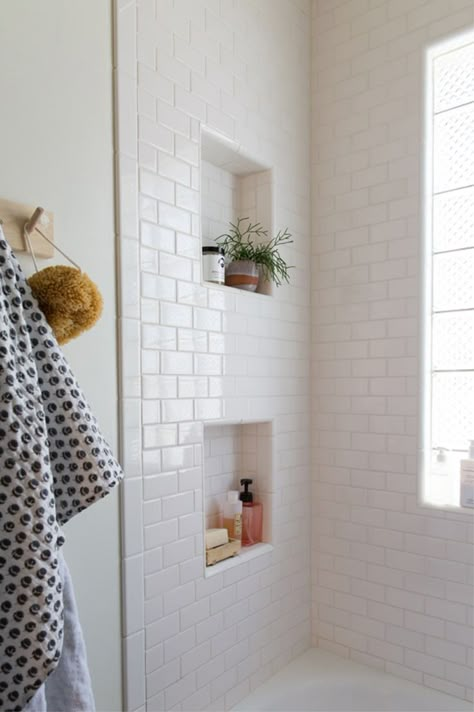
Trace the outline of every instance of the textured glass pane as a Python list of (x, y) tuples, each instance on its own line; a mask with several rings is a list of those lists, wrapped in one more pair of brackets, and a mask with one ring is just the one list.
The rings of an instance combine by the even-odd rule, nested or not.
[(436, 370), (443, 370), (474, 369), (474, 312), (457, 312), (459, 313), (435, 314), (433, 318), (432, 339), (432, 367)]
[(463, 47), (440, 56), (434, 62), (435, 112), (453, 107), (474, 100), (474, 42)]
[(434, 196), (433, 205), (433, 248), (435, 252), (470, 246), (474, 246), (474, 188), (469, 188)]
[(434, 119), (434, 192), (449, 190), (474, 184), (474, 103), (469, 105), (454, 109), (438, 115)]
[(474, 248), (457, 252), (440, 254), (433, 257), (433, 310), (438, 311), (474, 308)]
[(434, 373), (432, 380), (432, 447), (442, 447), (452, 450), (467, 450), (468, 442), (473, 437), (474, 419), (474, 373)]

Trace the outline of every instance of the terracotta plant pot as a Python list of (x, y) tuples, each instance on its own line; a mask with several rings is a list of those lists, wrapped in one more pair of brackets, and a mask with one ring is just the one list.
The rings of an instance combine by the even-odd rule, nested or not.
[(254, 262), (248, 261), (235, 261), (228, 264), (226, 268), (225, 281), (225, 285), (248, 291), (254, 292), (257, 288), (259, 280), (259, 272), (258, 267)]

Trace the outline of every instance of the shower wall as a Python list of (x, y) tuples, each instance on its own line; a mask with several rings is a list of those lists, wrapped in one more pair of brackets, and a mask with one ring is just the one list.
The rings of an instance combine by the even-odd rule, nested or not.
[[(125, 694), (127, 710), (225, 710), (310, 644), (310, 153), (310, 2), (306, 0), (132, 0), (116, 0), (117, 46), (116, 66), (121, 297), (120, 303), (123, 460), (126, 476), (123, 492)], [(274, 229), (288, 227), (295, 241), (284, 253), (291, 266), (291, 283), (266, 294), (251, 294), (203, 283), (201, 271), (201, 222), (209, 232), (222, 216), (222, 191), (214, 190), (210, 178), (222, 169), (236, 176), (230, 183), (244, 186), (243, 202), (258, 208), (260, 198)], [(229, 457), (221, 474), (214, 458), (207, 486), (204, 455), (205, 425), (211, 455), (234, 429), (247, 423), (259, 434), (255, 441), (267, 526), (266, 543), (249, 556), (209, 575), (204, 566), (204, 506), (215, 483), (228, 476)], [(219, 214), (201, 216), (201, 129), (206, 128), (205, 160), (216, 167), (206, 171), (206, 205), (213, 205)], [(256, 178), (239, 180), (250, 172)]]
[(460, 697), (472, 697), (472, 532), (472, 518), (465, 513), (422, 508), (417, 503), (417, 421), (420, 395), (419, 366), (420, 267), (423, 76), (423, 52), (430, 44), (473, 25), (474, 15), (472, 0), (380, 0), (315, 0), (313, 7), (313, 430), (315, 473), (313, 496), (313, 641), (323, 648)]

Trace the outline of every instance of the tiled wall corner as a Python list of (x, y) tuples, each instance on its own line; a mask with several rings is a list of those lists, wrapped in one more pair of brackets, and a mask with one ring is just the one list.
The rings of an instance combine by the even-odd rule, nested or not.
[(121, 488), (122, 574), (122, 613), (124, 706), (127, 712), (141, 712), (146, 702), (145, 686), (144, 547), (142, 437), (141, 307), (140, 302), (141, 283), (138, 208), (138, 165), (136, 23), (137, 11), (135, 0), (114, 0), (114, 31), (115, 151), (117, 207), (116, 211), (119, 301), (118, 306), (118, 322), (120, 357), (119, 364), (121, 459), (126, 477)]
[(444, 2), (417, 0), (346, 1), (315, 0), (313, 6), (313, 430), (315, 482), (313, 488), (313, 627), (315, 644), (459, 697), (472, 697), (472, 603), (472, 561), (473, 521), (466, 513), (434, 511), (417, 505), (417, 419), (419, 403), (419, 285), (420, 263), (423, 80), (423, 51), (429, 44), (473, 25), (474, 11), (471, 0)]

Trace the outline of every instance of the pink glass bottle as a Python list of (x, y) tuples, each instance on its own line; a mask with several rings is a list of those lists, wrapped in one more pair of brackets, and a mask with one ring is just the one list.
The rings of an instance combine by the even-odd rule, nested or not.
[(263, 508), (261, 503), (253, 502), (253, 493), (248, 490), (249, 485), (254, 481), (251, 479), (245, 478), (240, 480), (240, 484), (244, 487), (244, 491), (240, 493), (240, 499), (243, 505), (242, 512), (242, 546), (250, 546), (258, 543), (262, 541)]

